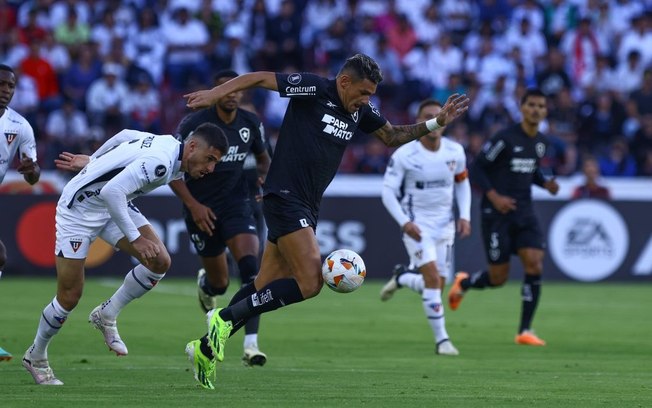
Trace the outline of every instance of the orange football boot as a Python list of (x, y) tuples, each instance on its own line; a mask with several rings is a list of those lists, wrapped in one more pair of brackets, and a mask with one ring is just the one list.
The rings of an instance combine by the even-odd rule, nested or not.
[(515, 336), (515, 343), (520, 345), (541, 346), (545, 346), (546, 342), (537, 336), (531, 331), (525, 331)]
[(461, 286), (461, 281), (469, 277), (468, 273), (461, 271), (456, 273), (454, 281), (449, 291), (448, 297), (449, 305), (450, 309), (454, 311), (458, 308), (461, 302), (464, 295), (464, 291)]

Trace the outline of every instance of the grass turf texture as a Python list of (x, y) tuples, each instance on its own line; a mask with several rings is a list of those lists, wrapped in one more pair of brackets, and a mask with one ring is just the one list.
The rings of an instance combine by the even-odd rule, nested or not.
[(195, 406), (214, 407), (426, 407), (652, 407), (652, 363), (650, 351), (652, 298), (649, 285), (546, 283), (535, 326), (537, 333), (549, 343), (545, 348), (534, 348), (512, 344), (520, 311), (520, 286), (514, 283), (501, 289), (470, 292), (457, 312), (447, 311), (447, 328), (461, 355), (457, 357), (435, 356), (432, 335), (424, 317), (418, 295), (404, 288), (385, 304), (377, 296), (382, 282), (367, 281), (360, 290), (350, 294), (337, 294), (325, 288), (317, 298), (263, 316), (259, 344), (269, 359), (266, 367), (246, 368), (241, 365), (242, 330), (227, 343), (225, 362), (219, 365), (215, 392), (197, 388), (183, 350), (187, 341), (206, 332), (205, 321), (197, 303), (194, 280), (165, 279), (152, 293), (128, 306), (119, 317), (119, 330), (129, 349), (129, 356), (119, 358), (108, 351), (99, 332), (86, 323), (89, 311), (112, 293), (120, 282), (88, 279), (81, 302), (49, 347), (50, 362), (57, 376), (66, 384), (62, 387), (37, 386), (20, 364), (22, 353), (31, 344), (42, 308), (54, 296), (55, 279), (23, 279), (7, 276), (0, 283), (0, 345), (15, 355), (13, 361), (0, 363), (0, 407), (186, 407)]

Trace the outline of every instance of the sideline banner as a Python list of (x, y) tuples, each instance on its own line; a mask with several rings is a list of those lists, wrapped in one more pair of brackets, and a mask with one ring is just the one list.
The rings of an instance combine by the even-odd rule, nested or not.
[[(609, 203), (593, 200), (567, 201), (539, 201), (535, 204), (548, 244), (544, 266), (545, 280), (572, 280), (586, 282), (603, 281), (652, 281), (652, 219), (646, 216), (649, 210), (649, 201), (622, 201)], [(377, 197), (344, 197), (330, 196), (323, 199), (317, 235), (323, 257), (336, 248), (350, 248), (362, 256), (368, 269), (367, 276), (373, 279), (388, 279), (394, 264), (408, 261), (398, 227)], [(57, 195), (0, 195), (0, 238), (7, 248), (8, 261), (4, 269), (5, 276), (48, 275), (54, 277), (54, 217)], [(174, 196), (143, 196), (134, 202), (151, 223), (172, 255), (172, 266), (167, 277), (194, 277), (200, 265), (190, 241), (181, 214), (181, 204)], [(115, 251), (101, 240), (92, 246), (87, 263), (87, 276), (123, 276), (135, 264), (128, 255)], [(485, 256), (482, 246), (476, 207), (473, 214), (473, 232), (470, 238), (457, 241), (455, 255), (456, 269), (474, 271), (485, 267)], [(519, 259), (512, 257), (512, 274), (514, 279), (521, 279), (522, 273)]]

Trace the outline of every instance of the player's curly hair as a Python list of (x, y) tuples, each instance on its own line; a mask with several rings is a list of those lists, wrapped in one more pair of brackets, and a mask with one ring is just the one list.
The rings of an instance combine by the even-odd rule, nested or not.
[(378, 85), (383, 79), (381, 70), (376, 61), (367, 55), (358, 53), (347, 59), (338, 74), (338, 76), (344, 73), (348, 74), (355, 78), (360, 80), (367, 79)]

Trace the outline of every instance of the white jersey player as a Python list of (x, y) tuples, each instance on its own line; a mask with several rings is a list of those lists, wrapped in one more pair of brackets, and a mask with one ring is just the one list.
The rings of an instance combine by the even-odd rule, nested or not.
[(148, 221), (133, 204), (131, 200), (179, 177), (185, 172), (195, 179), (213, 171), (217, 163), (227, 151), (228, 143), (223, 131), (215, 125), (204, 122), (183, 144), (170, 135), (159, 136), (132, 130), (124, 130), (110, 139), (91, 156), (75, 155), (63, 152), (56, 166), (62, 169), (81, 170), (64, 188), (56, 209), (56, 239), (55, 250), (58, 287), (56, 297), (43, 310), (34, 342), (25, 353), (22, 364), (32, 375), (37, 384), (54, 385), (63, 384), (54, 375), (48, 363), (47, 350), (49, 344), (81, 297), (84, 278), (84, 265), (91, 243), (98, 237), (136, 258), (140, 263), (127, 274), (122, 285), (111, 298), (104, 302), (90, 313), (89, 320), (94, 327), (100, 330), (109, 349), (119, 355), (127, 355), (127, 348), (117, 332), (116, 318), (124, 306), (148, 292), (163, 278), (171, 263), (168, 252)]
[[(381, 300), (387, 301), (399, 287), (408, 287), (421, 294), (423, 307), (434, 334), (437, 354), (457, 355), (458, 351), (449, 339), (445, 326), (444, 312), (441, 296), (444, 280), (451, 278), (451, 262), (455, 231), (454, 199), (457, 203), (460, 214), (457, 230), (462, 238), (470, 234), (470, 215), (471, 191), (467, 173), (465, 152), (460, 144), (442, 136), (444, 128), (440, 128), (413, 142), (402, 146), (393, 153), (384, 176), (382, 197), (383, 203), (388, 211), (401, 227), (405, 246), (410, 258), (411, 267), (418, 270), (409, 270), (398, 264), (391, 279), (381, 290)], [(437, 116), (442, 106), (434, 100), (426, 100), (419, 106), (417, 123)]]
[[(36, 147), (33, 129), (26, 119), (8, 106), (12, 99), (16, 88), (17, 79), (12, 68), (0, 63), (0, 131), (2, 135), (0, 139), (0, 184), (4, 179), (6, 173), (18, 153), (21, 161), (17, 169), (30, 185), (37, 183), (40, 177), (40, 169), (37, 163)], [(6, 248), (0, 239), (0, 277), (7, 258)], [(6, 361), (11, 359), (12, 355), (0, 347), (0, 361)]]

